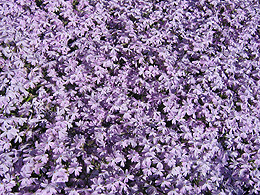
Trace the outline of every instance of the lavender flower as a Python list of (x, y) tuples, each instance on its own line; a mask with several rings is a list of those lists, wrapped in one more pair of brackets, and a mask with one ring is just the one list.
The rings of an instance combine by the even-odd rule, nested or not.
[(117, 1), (82, 1), (13, 0), (0, 3), (0, 167), (0, 194), (182, 194), (259, 194), (259, 135), (259, 52), (259, 3), (255, 1), (221, 1), (217, 0), (203, 1)]

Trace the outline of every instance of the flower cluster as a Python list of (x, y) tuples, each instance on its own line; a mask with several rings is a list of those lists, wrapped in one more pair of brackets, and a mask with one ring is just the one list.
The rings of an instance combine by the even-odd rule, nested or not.
[(92, 194), (155, 194), (260, 194), (260, 61), (259, 2), (255, 0), (205, 0), (201, 1), (187, 0), (54, 0), (9, 0), (0, 2), (0, 194), (67, 194), (71, 195)]

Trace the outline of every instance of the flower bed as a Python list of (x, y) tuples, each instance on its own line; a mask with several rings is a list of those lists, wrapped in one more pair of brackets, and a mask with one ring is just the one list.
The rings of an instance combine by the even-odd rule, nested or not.
[(0, 176), (0, 194), (128, 194), (213, 194), (260, 194), (260, 101), (260, 67), (259, 2), (252, 0), (241, 1), (215, 0), (198, 1), (188, 0), (165, 1), (153, 0), (77, 0), (34, 0), (11, 0), (0, 2)]

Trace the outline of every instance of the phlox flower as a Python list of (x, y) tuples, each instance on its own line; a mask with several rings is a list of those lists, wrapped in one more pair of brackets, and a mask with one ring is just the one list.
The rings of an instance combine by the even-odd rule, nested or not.
[(65, 169), (61, 168), (59, 169), (54, 171), (52, 177), (51, 181), (53, 182), (51, 183), (64, 182), (68, 182), (68, 173)]

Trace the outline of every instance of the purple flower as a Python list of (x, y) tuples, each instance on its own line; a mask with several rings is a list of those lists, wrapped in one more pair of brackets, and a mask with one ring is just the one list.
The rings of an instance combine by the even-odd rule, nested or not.
[(74, 173), (76, 175), (74, 176), (79, 176), (82, 171), (82, 167), (80, 167), (78, 163), (74, 161), (70, 166), (70, 168), (68, 170), (70, 174)]
[(68, 174), (66, 170), (62, 168), (58, 168), (60, 169), (54, 170), (51, 181), (54, 183), (63, 182), (68, 182)]
[(95, 178), (93, 179), (93, 183), (91, 187), (92, 189), (98, 192), (99, 192), (104, 189), (103, 182), (103, 180), (99, 177), (100, 178)]
[(131, 180), (132, 182), (134, 179), (134, 175), (131, 175), (129, 172), (129, 170), (126, 170), (122, 177), (123, 177), (123, 182), (126, 183)]
[(139, 162), (140, 157), (139, 153), (133, 150), (132, 150), (129, 155), (126, 156), (133, 162)]

